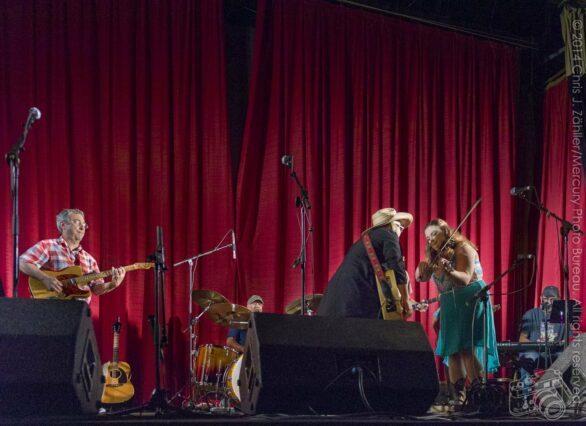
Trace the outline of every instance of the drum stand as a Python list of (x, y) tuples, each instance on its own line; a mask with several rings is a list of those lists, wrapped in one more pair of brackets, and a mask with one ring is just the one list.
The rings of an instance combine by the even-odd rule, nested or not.
[[(194, 275), (198, 259), (222, 250), (228, 248), (235, 250), (235, 242), (218, 247), (214, 249), (177, 262), (172, 267), (176, 267), (186, 263), (189, 265), (189, 306), (188, 310), (189, 320), (189, 326), (185, 331), (189, 330), (190, 343), (189, 348), (189, 360), (190, 364), (189, 373), (189, 399), (184, 400), (183, 406), (187, 408), (196, 408), (197, 394), (198, 386), (196, 374), (194, 370), (194, 362), (197, 358), (198, 353), (197, 346), (197, 325), (200, 319), (209, 309), (213, 303), (211, 301), (200, 314), (193, 318), (193, 307)], [(177, 395), (181, 395), (182, 388)]]

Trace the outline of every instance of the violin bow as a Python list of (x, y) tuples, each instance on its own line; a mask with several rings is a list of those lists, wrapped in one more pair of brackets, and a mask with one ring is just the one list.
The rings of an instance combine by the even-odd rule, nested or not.
[(475, 209), (480, 203), (481, 201), (481, 196), (472, 206), (464, 217), (453, 231), (449, 237), (438, 252), (430, 264), (434, 264), (437, 260), (443, 251), (447, 246), (455, 234), (456, 233), (458, 232), (465, 222)]

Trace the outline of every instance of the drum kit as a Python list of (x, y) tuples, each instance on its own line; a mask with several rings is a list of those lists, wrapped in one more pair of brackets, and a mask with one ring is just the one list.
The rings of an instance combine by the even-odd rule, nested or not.
[[(191, 395), (190, 403), (195, 409), (212, 410), (230, 410), (240, 405), (240, 390), (238, 384), (243, 356), (233, 349), (227, 346), (208, 344), (197, 346), (196, 326), (201, 317), (206, 313), (210, 320), (221, 326), (242, 330), (247, 330), (251, 311), (243, 306), (231, 303), (221, 294), (212, 290), (199, 289), (192, 292), (192, 299), (202, 308), (202, 312), (191, 321), (192, 343), (190, 373)], [(306, 311), (308, 315), (315, 315), (322, 297), (320, 294), (306, 295)], [(285, 312), (292, 315), (301, 313), (301, 300), (297, 299), (286, 306)]]
[(251, 312), (246, 307), (231, 303), (221, 294), (212, 290), (201, 289), (192, 291), (192, 298), (202, 309), (201, 313), (192, 320), (192, 356), (190, 371), (191, 399), (196, 408), (226, 408), (239, 405), (240, 401), (237, 383), (242, 357), (237, 351), (227, 346), (208, 344), (196, 348), (197, 335), (195, 333), (197, 323), (203, 314), (207, 313), (208, 318), (213, 322), (221, 326), (243, 330), (247, 329)]

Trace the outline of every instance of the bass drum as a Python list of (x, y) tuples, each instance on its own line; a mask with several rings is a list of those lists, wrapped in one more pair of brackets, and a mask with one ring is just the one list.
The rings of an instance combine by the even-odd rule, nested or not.
[(200, 346), (196, 361), (196, 378), (195, 385), (202, 389), (209, 391), (220, 392), (224, 385), (223, 379), (227, 368), (238, 356), (238, 352), (226, 346), (213, 345), (209, 344)]
[(238, 358), (231, 363), (228, 367), (225, 374), (224, 380), (226, 392), (228, 396), (231, 400), (237, 404), (240, 404), (241, 400), (240, 397), (240, 388), (238, 382), (240, 374), (242, 363), (243, 358), (243, 354), (240, 354)]

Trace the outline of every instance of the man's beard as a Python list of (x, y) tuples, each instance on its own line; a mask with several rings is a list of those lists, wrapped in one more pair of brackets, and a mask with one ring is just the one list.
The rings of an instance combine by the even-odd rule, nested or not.
[(552, 304), (547, 301), (542, 301), (541, 305), (542, 311), (543, 309), (546, 313), (550, 313), (552, 309)]

